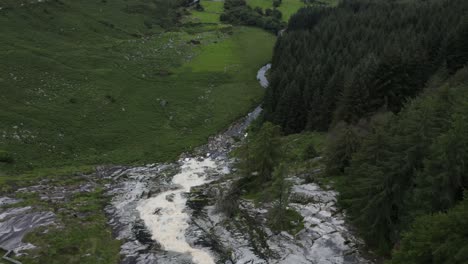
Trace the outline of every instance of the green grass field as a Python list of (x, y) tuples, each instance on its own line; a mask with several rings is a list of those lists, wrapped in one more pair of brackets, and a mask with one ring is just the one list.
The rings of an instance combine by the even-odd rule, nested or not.
[(223, 4), (225, 4), (221, 1), (209, 0), (201, 0), (201, 4), (204, 10), (202, 11), (193, 10), (192, 13), (192, 17), (194, 22), (207, 23), (219, 23), (220, 21), (220, 15), (223, 11)]
[[(97, 2), (63, 0), (63, 4), (51, 2), (0, 10), (0, 54), (2, 61), (0, 68), (0, 149), (12, 157), (13, 163), (0, 162), (0, 176), (49, 167), (68, 167), (101, 164), (129, 164), (164, 161), (174, 159), (182, 152), (204, 143), (207, 138), (244, 114), (259, 102), (263, 93), (255, 78), (256, 70), (271, 59), (274, 36), (258, 29), (199, 25), (178, 26), (174, 31), (163, 31), (148, 15), (146, 9), (126, 12), (126, 6), (138, 0), (127, 1)], [(216, 12), (221, 2), (206, 3), (205, 12)]]
[[(182, 18), (183, 24), (173, 24), (171, 13), (160, 12), (166, 8), (155, 6), (153, 1), (140, 0), (80, 1), (65, 0), (23, 5), (13, 0), (0, 0), (0, 56), (2, 60), (0, 68), (0, 194), (14, 196), (12, 192), (21, 186), (37, 184), (37, 180), (47, 178), (53, 186), (74, 186), (80, 179), (79, 174), (93, 172), (95, 164), (145, 164), (175, 159), (182, 153), (206, 142), (207, 138), (228, 126), (233, 121), (242, 116), (259, 103), (264, 92), (256, 80), (256, 71), (271, 59), (275, 36), (259, 29), (218, 24), (222, 2), (206, 2), (204, 12), (193, 11), (191, 16)], [(102, 190), (98, 189), (94, 192), (75, 196), (65, 204), (44, 203), (36, 193), (16, 195), (24, 201), (20, 205), (32, 205), (36, 210), (57, 212), (57, 208), (68, 209), (57, 213), (60, 228), (49, 228), (46, 234), (42, 230), (29, 234), (26, 239), (39, 247), (20, 259), (24, 263), (118, 263), (120, 242), (113, 239), (103, 210), (108, 198), (103, 196)], [(83, 219), (74, 217), (67, 212), (80, 212), (88, 216)], [(154, 0), (163, 4), (167, 0)]]
[[(121, 242), (114, 239), (110, 229), (107, 224), (107, 218), (103, 213), (104, 207), (108, 202), (100, 189), (90, 193), (85, 193), (74, 195), (70, 201), (65, 204), (61, 205), (61, 212), (57, 214), (58, 219), (66, 228), (39, 228), (34, 232), (27, 235), (25, 239), (29, 242), (41, 246), (28, 251), (28, 255), (20, 257), (21, 262), (25, 264), (48, 263), (52, 264), (75, 263), (79, 264), (112, 263), (119, 263), (120, 257), (119, 253)], [(79, 219), (69, 212), (76, 212), (82, 215)], [(43, 230), (49, 230), (45, 234)]]

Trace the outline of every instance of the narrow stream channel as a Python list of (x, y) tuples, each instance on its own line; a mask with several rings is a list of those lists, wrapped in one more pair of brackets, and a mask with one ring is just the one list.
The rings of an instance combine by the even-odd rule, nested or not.
[[(112, 184), (108, 185), (107, 194), (113, 198), (110, 204), (105, 210), (116, 237), (122, 241), (121, 253), (123, 257), (121, 264), (176, 264), (185, 263), (208, 264), (220, 263), (231, 264), (243, 263), (258, 264), (270, 263), (275, 264), (358, 264), (371, 263), (361, 257), (359, 247), (362, 243), (347, 227), (344, 216), (335, 206), (337, 193), (332, 190), (323, 189), (315, 183), (309, 183), (295, 175), (290, 175), (289, 180), (293, 183), (290, 206), (303, 216), (304, 228), (293, 236), (286, 232), (272, 233), (265, 224), (267, 209), (258, 208), (248, 200), (239, 201), (243, 211), (257, 221), (256, 228), (259, 236), (249, 232), (248, 223), (233, 221), (217, 211), (213, 202), (229, 183), (229, 178), (223, 177), (231, 171), (233, 161), (228, 154), (239, 142), (250, 123), (258, 117), (262, 110), (260, 105), (244, 118), (232, 124), (227, 130), (210, 138), (206, 144), (196, 149), (192, 157), (182, 153), (178, 162), (167, 164), (153, 164), (137, 167), (112, 167), (103, 171), (104, 177), (111, 179)], [(267, 71), (272, 67), (268, 64), (258, 70), (257, 79), (262, 87), (268, 87)], [(265, 238), (265, 242), (259, 241), (261, 237)], [(209, 200), (211, 204), (202, 203)]]
[(216, 169), (216, 162), (210, 158), (199, 160), (192, 158), (186, 158), (181, 167), (181, 172), (175, 175), (172, 180), (173, 185), (180, 185), (179, 189), (163, 192), (155, 197), (143, 200), (137, 208), (140, 213), (140, 217), (144, 220), (145, 224), (152, 234), (152, 238), (160, 243), (163, 249), (183, 253), (187, 253), (191, 254), (193, 262), (199, 264), (215, 264), (213, 258), (207, 251), (200, 249), (196, 249), (190, 246), (185, 239), (185, 232), (189, 225), (189, 216), (185, 211), (187, 199), (184, 195), (193, 187), (201, 185), (207, 182), (205, 175), (206, 169)]
[[(137, 207), (141, 218), (152, 235), (152, 239), (158, 242), (164, 250), (182, 253), (191, 255), (193, 263), (202, 264), (214, 264), (215, 260), (208, 250), (194, 248), (190, 246), (185, 237), (186, 230), (189, 226), (190, 217), (186, 211), (186, 205), (187, 199), (185, 195), (193, 187), (206, 184), (209, 180), (206, 175), (207, 170), (222, 170), (215, 160), (209, 157), (200, 157), (196, 158), (186, 158), (182, 160), (181, 171), (173, 177), (172, 184), (180, 187), (179, 188), (161, 193), (154, 197), (140, 201)], [(268, 85), (268, 80), (265, 73), (271, 68), (271, 64), (267, 64), (258, 70), (257, 79), (262, 87), (266, 88)], [(262, 108), (258, 107), (248, 115), (244, 122), (244, 128), (260, 114)]]
[[(122, 166), (98, 167), (95, 174), (88, 175), (89, 179), (100, 177), (108, 180), (104, 187), (111, 201), (105, 208), (108, 224), (112, 228), (114, 237), (121, 241), (121, 264), (178, 264), (185, 263), (208, 264), (239, 264), (243, 263), (256, 264), (372, 264), (361, 256), (362, 241), (352, 233), (346, 224), (344, 215), (336, 205), (338, 193), (326, 186), (321, 186), (309, 181), (301, 175), (287, 175), (292, 185), (289, 206), (303, 217), (303, 228), (293, 236), (287, 232), (273, 233), (266, 224), (270, 204), (257, 205), (247, 199), (239, 199), (238, 209), (243, 213), (234, 220), (216, 209), (216, 202), (236, 179), (224, 176), (235, 170), (229, 152), (241, 144), (248, 126), (260, 115), (262, 108), (258, 106), (244, 118), (240, 119), (223, 132), (209, 138), (206, 144), (195, 149), (192, 154), (182, 154), (178, 162), (153, 164), (142, 166)], [(30, 206), (0, 209), (0, 247), (16, 253), (33, 245), (21, 242), (25, 234), (36, 227), (54, 224), (55, 216), (54, 212), (34, 212)], [(89, 192), (94, 186), (91, 181), (77, 187), (51, 189), (47, 183), (19, 189), (18, 192), (36, 192), (49, 201), (63, 201), (68, 193)], [(271, 66), (266, 65), (257, 72), (257, 79), (262, 87), (268, 87), (267, 72)], [(0, 196), (0, 205), (12, 205), (21, 201)]]

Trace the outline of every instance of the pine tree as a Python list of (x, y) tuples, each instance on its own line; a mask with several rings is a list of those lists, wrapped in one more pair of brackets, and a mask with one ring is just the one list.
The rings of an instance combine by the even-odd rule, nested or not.
[(361, 138), (358, 134), (357, 128), (342, 122), (337, 125), (332, 131), (329, 136), (327, 141), (326, 160), (326, 171), (327, 175), (332, 176), (339, 175), (344, 173), (345, 168), (349, 167), (351, 160), (352, 155), (357, 151), (360, 145)]
[(347, 171), (347, 177), (346, 187), (342, 192), (342, 203), (349, 211), (349, 215), (353, 223), (355, 223), (368, 243), (383, 253), (388, 252), (398, 237), (396, 228), (399, 222), (398, 214), (405, 188), (401, 183), (397, 174), (397, 168), (401, 166), (401, 161), (398, 156), (393, 152), (392, 147), (393, 142), (388, 130), (388, 123), (384, 125), (379, 125), (375, 127), (375, 131), (364, 140), (362, 148), (353, 156), (350, 167)]
[(463, 264), (468, 263), (468, 228), (468, 198), (465, 198), (459, 205), (445, 213), (440, 213), (419, 217), (412, 226), (411, 231), (405, 233), (398, 249), (393, 252), (392, 259), (388, 264), (423, 264), (432, 263)]
[(375, 76), (374, 77), (374, 72), (378, 64), (376, 57), (371, 53), (369, 56), (361, 61), (352, 74), (352, 78), (345, 87), (342, 97), (340, 101), (340, 106), (337, 110), (336, 117), (339, 120), (343, 120), (347, 122), (355, 123), (362, 117), (369, 113), (369, 103), (371, 99), (371, 91)]
[(269, 221), (271, 226), (276, 230), (285, 230), (285, 228), (288, 224), (287, 211), (289, 200), (291, 185), (286, 178), (286, 168), (284, 164), (279, 164), (275, 170), (273, 176), (273, 182), (271, 190), (272, 194), (275, 199), (273, 208), (270, 209), (269, 216)]
[(277, 126), (269, 122), (265, 122), (257, 133), (254, 135), (252, 140), (247, 144), (248, 150), (244, 157), (245, 163), (249, 166), (246, 170), (248, 178), (254, 176), (256, 184), (257, 183), (263, 184), (271, 180), (273, 170), (277, 163), (280, 156), (279, 145), (280, 128)]
[(468, 188), (468, 121), (465, 116), (457, 115), (453, 123), (453, 128), (445, 134), (441, 135), (432, 146), (430, 150), (430, 154), (424, 163), (424, 168), (423, 172), (419, 173), (417, 181), (418, 187), (415, 193), (415, 201), (427, 201), (426, 206), (419, 209), (426, 213), (443, 211), (453, 207), (453, 205), (462, 199), (463, 190)]

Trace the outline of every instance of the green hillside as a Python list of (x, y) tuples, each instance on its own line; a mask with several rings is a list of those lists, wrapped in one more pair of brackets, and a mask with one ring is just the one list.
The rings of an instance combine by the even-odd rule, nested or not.
[(217, 132), (245, 113), (259, 101), (263, 92), (255, 79), (256, 70), (271, 58), (274, 36), (258, 29), (197, 23), (179, 24), (180, 18), (189, 14), (168, 0), (148, 1), (139, 0), (91, 1), (62, 0), (20, 5), (19, 1), (0, 1), (0, 56), (2, 60), (0, 67), (0, 147), (1, 153), (0, 174), (46, 167), (56, 167), (110, 163), (121, 164), (152, 162), (172, 159), (182, 152), (205, 142), (208, 136)]

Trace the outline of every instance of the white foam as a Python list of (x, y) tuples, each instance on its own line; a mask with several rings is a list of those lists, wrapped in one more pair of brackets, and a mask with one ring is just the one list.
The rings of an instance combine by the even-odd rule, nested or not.
[[(185, 239), (185, 232), (189, 225), (189, 216), (185, 211), (186, 204), (187, 200), (183, 194), (190, 191), (191, 187), (202, 185), (208, 181), (205, 176), (206, 169), (213, 169), (217, 167), (215, 163), (211, 158), (207, 158), (201, 161), (193, 159), (185, 159), (181, 168), (181, 172), (174, 176), (172, 182), (183, 187), (179, 189), (168, 191), (162, 193), (155, 197), (141, 201), (137, 208), (148, 229), (151, 231), (153, 239), (159, 242), (165, 250), (183, 253), (189, 253), (192, 257), (193, 262), (199, 264), (214, 264), (215, 262), (212, 256), (205, 250), (191, 247)], [(170, 201), (165, 197), (169, 195), (174, 195), (174, 200)]]

